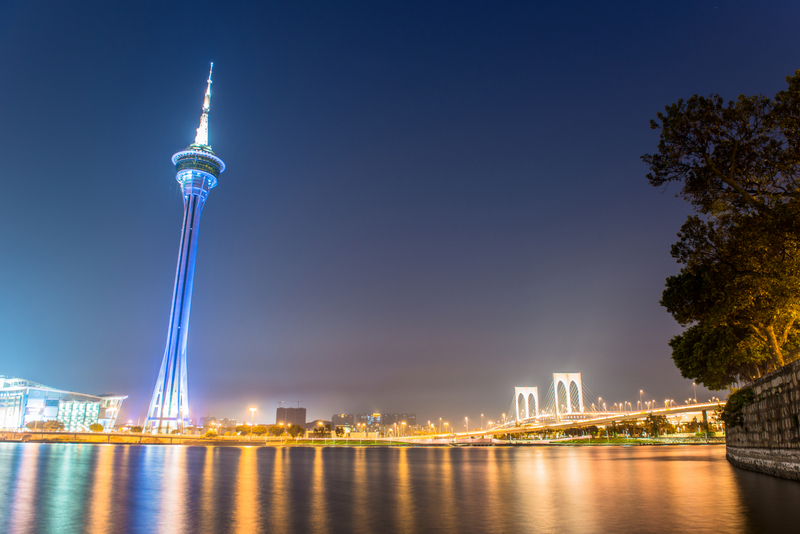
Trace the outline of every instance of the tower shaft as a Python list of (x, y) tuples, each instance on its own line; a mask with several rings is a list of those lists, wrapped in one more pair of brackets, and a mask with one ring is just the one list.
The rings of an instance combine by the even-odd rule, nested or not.
[(208, 192), (208, 187), (193, 188), (193, 180), (184, 184), (184, 214), (167, 339), (164, 355), (148, 413), (148, 424), (153, 431), (169, 432), (176, 429), (181, 429), (184, 421), (189, 415), (188, 401), (187, 346), (194, 276), (200, 221), (202, 212)]

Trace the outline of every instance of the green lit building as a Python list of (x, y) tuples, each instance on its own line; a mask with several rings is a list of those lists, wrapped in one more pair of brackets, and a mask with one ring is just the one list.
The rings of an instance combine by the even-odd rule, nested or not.
[(110, 395), (92, 395), (56, 389), (24, 379), (0, 375), (0, 429), (24, 429), (28, 423), (36, 422), (57, 421), (62, 422), (66, 431), (88, 431), (92, 424), (99, 423), (107, 430), (112, 430), (123, 401), (128, 396)]

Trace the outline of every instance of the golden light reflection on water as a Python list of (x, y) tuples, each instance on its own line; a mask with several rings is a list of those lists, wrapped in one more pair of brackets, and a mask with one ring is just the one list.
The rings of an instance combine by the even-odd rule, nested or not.
[(163, 469), (160, 496), (161, 507), (157, 524), (158, 532), (165, 533), (175, 533), (188, 532), (189, 521), (186, 501), (188, 493), (186, 461), (187, 447), (180, 445), (175, 446), (167, 446), (160, 448), (163, 452)]
[(409, 466), (408, 451), (410, 450), (404, 447), (399, 449), (399, 453), (397, 465), (397, 482), (396, 486), (397, 496), (397, 524), (399, 532), (411, 533), (416, 532), (415, 521), (415, 507), (409, 473)]
[(205, 447), (203, 450), (204, 459), (203, 464), (203, 469), (201, 481), (201, 488), (199, 500), (200, 504), (198, 512), (199, 514), (199, 523), (202, 525), (209, 525), (213, 524), (214, 514), (214, 491), (215, 487), (214, 480), (214, 453), (220, 449), (213, 447)]
[(323, 456), (323, 448), (319, 447), (315, 447), (311, 485), (311, 496), (309, 524), (312, 532), (328, 532), (329, 526), (327, 495), (325, 479)]
[(455, 491), (455, 486), (453, 474), (453, 457), (458, 451), (451, 448), (447, 448), (441, 451), (443, 455), (440, 466), (440, 478), (441, 482), (439, 494), (441, 497), (441, 501), (440, 513), (433, 516), (435, 522), (441, 524), (441, 528), (444, 529), (458, 520)]
[(240, 452), (235, 487), (234, 526), (234, 532), (256, 532), (261, 530), (261, 516), (259, 503), (258, 480), (258, 469), (256, 459), (256, 447), (239, 447)]
[(101, 445), (97, 447), (95, 464), (93, 469), (94, 477), (93, 483), (90, 491), (91, 495), (89, 500), (88, 515), (89, 522), (88, 533), (105, 533), (113, 530), (110, 518), (112, 497), (113, 493), (114, 455), (118, 449), (111, 445)]
[(290, 520), (290, 502), (288, 496), (288, 487), (286, 481), (286, 466), (288, 453), (288, 449), (284, 447), (275, 449), (273, 460), (273, 470), (271, 484), (270, 520), (271, 526), (270, 532), (285, 532)]
[(354, 479), (353, 488), (353, 500), (352, 507), (354, 532), (371, 532), (371, 520), (372, 514), (367, 505), (368, 499), (369, 474), (367, 467), (366, 448), (355, 448), (353, 458), (353, 475)]

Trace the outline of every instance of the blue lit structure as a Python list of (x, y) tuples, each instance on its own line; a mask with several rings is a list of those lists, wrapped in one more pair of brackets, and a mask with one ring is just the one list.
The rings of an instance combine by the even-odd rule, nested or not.
[(176, 179), (183, 189), (184, 209), (183, 226), (165, 351), (146, 419), (147, 431), (155, 433), (181, 429), (189, 416), (188, 397), (188, 382), (186, 356), (195, 262), (201, 213), (210, 190), (217, 185), (219, 174), (225, 170), (225, 163), (215, 155), (208, 141), (208, 116), (210, 109), (211, 70), (210, 69), (200, 123), (195, 140), (188, 148), (173, 155), (172, 161), (177, 170)]
[(113, 429), (123, 401), (128, 396), (122, 395), (93, 395), (56, 389), (22, 378), (0, 375), (0, 429), (20, 430), (31, 424), (35, 428), (42, 428), (42, 424), (49, 421), (61, 422), (65, 431), (89, 431), (92, 424), (100, 423), (106, 432)]

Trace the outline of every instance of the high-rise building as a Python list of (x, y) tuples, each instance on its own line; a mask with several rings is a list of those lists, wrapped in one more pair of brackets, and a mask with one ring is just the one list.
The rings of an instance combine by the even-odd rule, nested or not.
[(172, 304), (165, 351), (149, 408), (146, 423), (148, 432), (167, 432), (182, 428), (189, 416), (188, 387), (186, 355), (194, 273), (201, 212), (210, 190), (217, 185), (218, 177), (225, 169), (225, 163), (214, 154), (208, 140), (208, 116), (210, 109), (211, 70), (210, 70), (200, 121), (195, 140), (188, 148), (173, 155), (172, 160), (177, 172), (176, 177), (183, 191), (184, 209), (183, 226), (179, 250)]
[(286, 426), (288, 426), (296, 424), (302, 426), (306, 425), (306, 408), (290, 408), (278, 407), (276, 415), (276, 424), (280, 424), (282, 423)]

